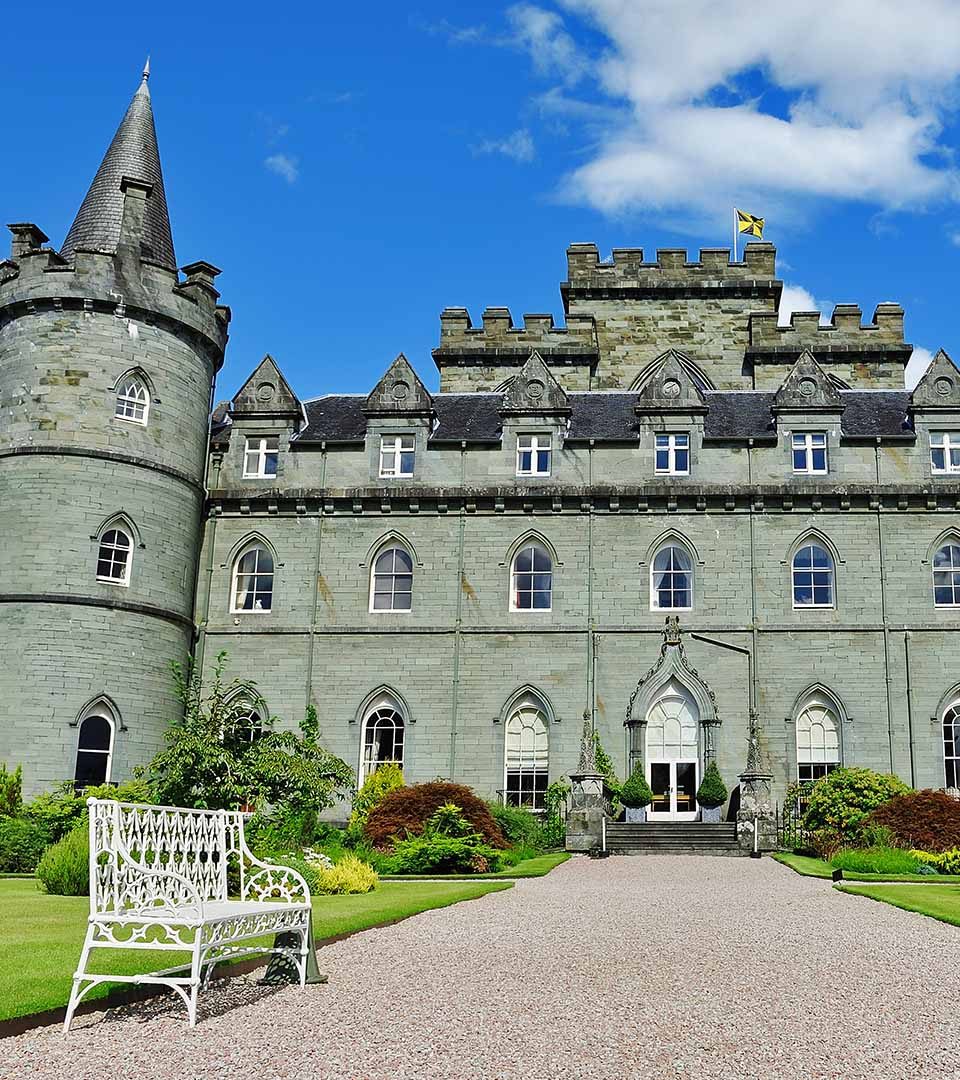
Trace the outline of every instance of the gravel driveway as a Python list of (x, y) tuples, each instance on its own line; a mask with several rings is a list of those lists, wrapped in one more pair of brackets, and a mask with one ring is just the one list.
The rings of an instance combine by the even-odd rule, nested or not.
[(645, 856), (592, 861), (577, 857), (544, 879), (519, 882), (512, 890), (420, 915), (392, 927), (364, 932), (320, 951), (320, 967), (331, 975), (329, 986), (276, 990), (238, 979), (201, 997), (200, 1026), (190, 1031), (182, 1004), (171, 998), (79, 1018), (67, 1039), (51, 1027), (4, 1041), (0, 1048), (0, 1076), (38, 1080), (88, 1077), (92, 1080), (333, 1078), (457, 1078), (723, 1080), (838, 1078), (880, 1080), (960, 1077), (958, 965), (960, 930), (859, 897), (838, 894), (824, 881), (800, 877), (771, 861), (689, 856)]

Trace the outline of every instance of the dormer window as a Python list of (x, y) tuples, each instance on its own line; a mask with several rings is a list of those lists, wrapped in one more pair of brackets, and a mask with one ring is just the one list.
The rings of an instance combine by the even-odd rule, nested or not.
[(827, 437), (825, 433), (819, 432), (805, 432), (792, 435), (793, 473), (806, 475), (827, 474)]
[(265, 436), (261, 437), (248, 437), (245, 444), (243, 478), (276, 478), (277, 470), (279, 450), (279, 438), (275, 436)]
[(937, 431), (930, 433), (930, 449), (931, 471), (935, 474), (952, 474), (960, 473), (960, 431)]
[(522, 434), (517, 436), (517, 453), (516, 476), (549, 476), (551, 472), (552, 440), (550, 434)]
[(656, 474), (673, 475), (689, 475), (690, 452), (689, 447), (689, 435), (684, 433), (655, 434), (655, 470)]
[(408, 435), (381, 435), (379, 474), (382, 478), (393, 477), (408, 478), (414, 476), (415, 454), (415, 437), (412, 433)]

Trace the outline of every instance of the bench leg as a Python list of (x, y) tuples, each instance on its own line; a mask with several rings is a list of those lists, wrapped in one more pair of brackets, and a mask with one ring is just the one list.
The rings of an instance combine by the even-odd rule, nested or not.
[(73, 979), (71, 993), (65, 1017), (63, 1030), (64, 1034), (68, 1033), (77, 1006), (88, 987), (81, 986), (86, 977), (86, 969), (91, 946), (92, 928), (88, 928), (78, 965)]
[(192, 1028), (196, 1026), (197, 1017), (198, 997), (201, 984), (202, 968), (201, 958), (202, 952), (202, 929), (197, 929), (191, 965), (191, 974), (189, 999), (187, 1003), (189, 1020), (189, 1026)]

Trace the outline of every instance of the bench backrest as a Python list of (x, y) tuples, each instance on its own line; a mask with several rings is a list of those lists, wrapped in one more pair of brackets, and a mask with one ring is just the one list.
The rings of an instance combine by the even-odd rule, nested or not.
[[(112, 800), (90, 799), (90, 914), (131, 909), (170, 908), (196, 902), (195, 889), (202, 901), (227, 900), (227, 869), (231, 856), (242, 864), (245, 847), (241, 812), (211, 811), (122, 803)], [(166, 871), (160, 875), (144, 873), (144, 869)]]

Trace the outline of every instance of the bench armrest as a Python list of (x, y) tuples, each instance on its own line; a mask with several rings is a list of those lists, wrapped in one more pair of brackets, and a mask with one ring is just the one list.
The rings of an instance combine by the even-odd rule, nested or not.
[(300, 873), (290, 867), (267, 864), (257, 859), (248, 852), (244, 852), (254, 868), (246, 877), (241, 899), (247, 900), (266, 901), (270, 900), (294, 903), (310, 903), (310, 891), (304, 879)]
[[(185, 877), (167, 869), (150, 867), (136, 861), (124, 853), (120, 856), (126, 866), (135, 870), (142, 879), (130, 884), (117, 895), (117, 911), (123, 911), (129, 902), (131, 911), (153, 914), (173, 914), (182, 918), (202, 918), (202, 898), (196, 886)], [(143, 879), (166, 879), (175, 884), (176, 889), (158, 889), (147, 887)], [(180, 899), (172, 896), (175, 891)]]

